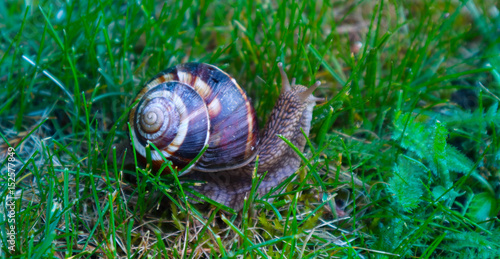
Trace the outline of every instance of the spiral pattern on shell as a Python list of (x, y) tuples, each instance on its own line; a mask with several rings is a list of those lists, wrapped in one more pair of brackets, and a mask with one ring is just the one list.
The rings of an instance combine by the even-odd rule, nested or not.
[[(206, 144), (208, 149), (194, 166), (197, 171), (213, 172), (224, 169), (239, 168), (253, 159), (257, 151), (258, 139), (258, 131), (255, 113), (244, 91), (232, 77), (216, 67), (207, 64), (195, 63), (186, 63), (167, 69), (150, 80), (134, 100), (139, 100), (138, 104), (132, 108), (129, 117), (130, 123), (133, 127), (132, 136), (139, 158), (145, 159), (148, 141), (154, 144), (168, 160), (172, 161), (175, 167), (182, 169), (198, 155)], [(151, 154), (154, 168), (159, 168), (163, 161), (160, 154), (151, 147)]]

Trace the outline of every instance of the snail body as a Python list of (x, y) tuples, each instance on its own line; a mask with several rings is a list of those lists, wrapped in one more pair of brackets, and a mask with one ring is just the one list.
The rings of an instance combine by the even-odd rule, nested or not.
[[(132, 138), (138, 157), (145, 161), (145, 147), (148, 142), (154, 143), (166, 158), (170, 160), (177, 169), (184, 169), (181, 177), (204, 182), (191, 188), (213, 200), (238, 210), (242, 208), (244, 199), (251, 190), (253, 172), (258, 158), (257, 174), (267, 173), (256, 192), (263, 195), (298, 170), (301, 162), (299, 155), (281, 139), (280, 135), (291, 141), (302, 152), (307, 142), (301, 130), (308, 136), (311, 122), (313, 108), (320, 99), (311, 95), (319, 82), (309, 88), (295, 84), (295, 80), (290, 84), (281, 64), (279, 66), (283, 83), (282, 90), (263, 132), (259, 135), (255, 112), (244, 91), (231, 76), (214, 66), (200, 63), (185, 63), (163, 71), (148, 82), (135, 99), (137, 103), (130, 111), (129, 120), (132, 130)], [(163, 162), (160, 154), (151, 149), (151, 155), (154, 169), (158, 169)], [(185, 168), (200, 152), (207, 144), (208, 148), (195, 164), (188, 168)]]

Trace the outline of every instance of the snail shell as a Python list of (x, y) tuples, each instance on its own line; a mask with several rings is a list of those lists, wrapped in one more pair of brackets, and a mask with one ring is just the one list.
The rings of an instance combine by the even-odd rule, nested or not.
[[(132, 137), (138, 154), (144, 159), (146, 155), (145, 147), (150, 140), (162, 153), (179, 170), (183, 168), (197, 156), (207, 144), (208, 148), (192, 169), (199, 171), (211, 172), (237, 168), (245, 165), (256, 155), (258, 140), (258, 129), (254, 110), (245, 93), (232, 77), (216, 67), (211, 65), (198, 63), (186, 63), (168, 69), (162, 72), (149, 81), (136, 98), (137, 104), (131, 110), (129, 117), (130, 123), (133, 127)], [(157, 151), (151, 149), (151, 154), (154, 167), (158, 169), (164, 161)]]

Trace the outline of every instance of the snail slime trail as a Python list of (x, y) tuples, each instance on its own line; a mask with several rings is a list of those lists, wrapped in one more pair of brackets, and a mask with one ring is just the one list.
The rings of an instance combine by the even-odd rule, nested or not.
[[(257, 154), (259, 157), (258, 174), (267, 173), (256, 192), (261, 196), (298, 170), (301, 162), (300, 156), (277, 135), (281, 135), (289, 140), (302, 152), (307, 142), (300, 129), (309, 134), (313, 107), (323, 99), (312, 96), (312, 92), (319, 86), (319, 82), (308, 88), (301, 85), (295, 85), (295, 79), (290, 83), (281, 63), (278, 64), (283, 83), (282, 90), (260, 137), (255, 112), (245, 92), (232, 77), (215, 66), (201, 63), (185, 63), (170, 68), (160, 73), (147, 82), (134, 100), (139, 102), (130, 111), (129, 117), (136, 153), (143, 163), (146, 159), (146, 146), (148, 141), (152, 142), (161, 152), (178, 170), (185, 169), (182, 179), (200, 180), (203, 184), (190, 187), (211, 199), (237, 210), (241, 209), (245, 198), (251, 190), (253, 173)], [(158, 170), (163, 162), (160, 154), (152, 148), (151, 155), (154, 169)], [(202, 150), (207, 144), (208, 148), (195, 164), (189, 168), (185, 168)], [(126, 158), (126, 163), (134, 163), (132, 159)], [(128, 147), (130, 143), (118, 147)]]

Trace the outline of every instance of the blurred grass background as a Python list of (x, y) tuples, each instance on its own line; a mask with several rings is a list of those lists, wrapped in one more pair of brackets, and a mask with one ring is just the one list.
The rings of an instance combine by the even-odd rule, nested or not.
[[(3, 258), (96, 257), (253, 258), (409, 257), (492, 258), (500, 254), (500, 150), (498, 105), (500, 93), (500, 19), (498, 2), (493, 0), (459, 1), (304, 1), (300, 2), (248, 1), (9, 1), (0, 1), (0, 110), (1, 184), (0, 252)], [(304, 153), (311, 160), (290, 179), (288, 187), (275, 194), (272, 204), (259, 196), (251, 210), (238, 214), (223, 212), (219, 207), (187, 206), (179, 198), (177, 185), (137, 170), (144, 177), (134, 178), (137, 172), (119, 172), (105, 163), (111, 145), (127, 137), (125, 116), (132, 99), (146, 81), (160, 71), (179, 63), (193, 61), (211, 63), (231, 74), (248, 93), (255, 107), (262, 127), (279, 94), (280, 81), (276, 63), (285, 62), (288, 75), (306, 86), (320, 79), (322, 86), (314, 95), (328, 99), (315, 109), (309, 148)], [(10, 194), (8, 187), (8, 147), (15, 148), (16, 211), (14, 224), (8, 221), (6, 202)], [(15, 250), (9, 250), (7, 230), (15, 226)]]

